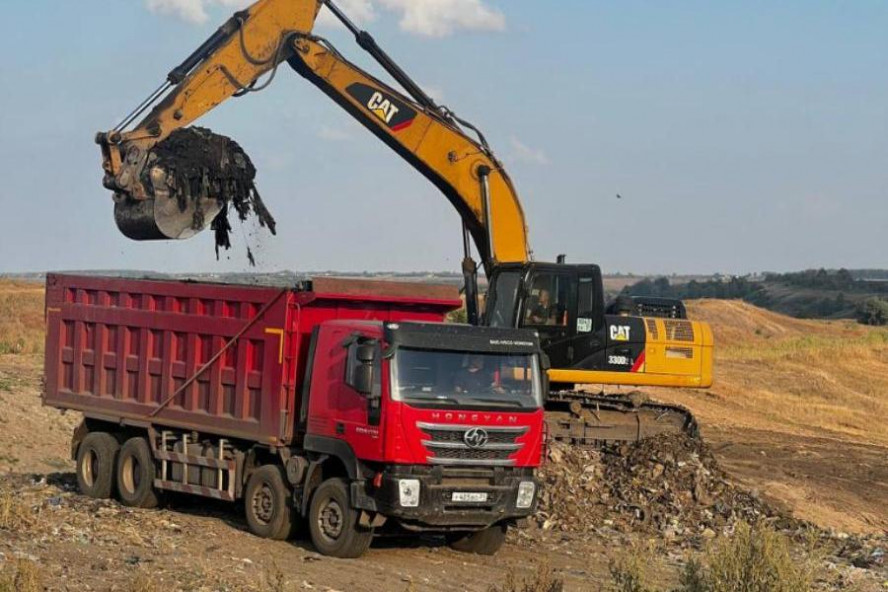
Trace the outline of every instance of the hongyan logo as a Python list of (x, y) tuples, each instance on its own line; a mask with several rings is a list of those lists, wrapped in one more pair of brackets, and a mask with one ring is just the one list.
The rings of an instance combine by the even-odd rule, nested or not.
[(390, 95), (368, 85), (360, 83), (354, 83), (347, 88), (347, 92), (394, 132), (400, 131), (410, 126), (416, 117), (416, 111), (401, 101)]

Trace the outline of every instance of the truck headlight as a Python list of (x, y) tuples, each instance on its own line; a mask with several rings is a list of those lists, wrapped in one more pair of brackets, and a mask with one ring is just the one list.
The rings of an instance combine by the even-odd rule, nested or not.
[(522, 509), (526, 509), (531, 507), (533, 503), (535, 491), (535, 483), (531, 481), (522, 481), (519, 486), (517, 496), (516, 507)]
[(418, 507), (420, 498), (420, 481), (417, 479), (398, 479), (399, 491), (399, 502), (402, 507)]

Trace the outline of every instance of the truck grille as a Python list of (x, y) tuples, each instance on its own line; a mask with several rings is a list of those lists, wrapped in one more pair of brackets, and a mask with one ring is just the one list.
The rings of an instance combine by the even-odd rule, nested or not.
[[(527, 432), (528, 427), (496, 427), (438, 424), (418, 422), (416, 426), (429, 437), (421, 442), (429, 453), (427, 460), (430, 464), (455, 465), (514, 466), (515, 460), (508, 458), (524, 447), (515, 441)], [(483, 444), (471, 447), (467, 442), (466, 433), (474, 429), (482, 429), (487, 437)]]

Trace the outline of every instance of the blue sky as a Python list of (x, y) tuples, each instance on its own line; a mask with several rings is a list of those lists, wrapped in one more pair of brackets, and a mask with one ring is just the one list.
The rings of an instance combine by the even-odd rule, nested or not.
[[(819, 267), (887, 267), (884, 233), (888, 223), (888, 6), (882, 0), (746, 2), (459, 0), (471, 18), (452, 20), (440, 0), (349, 0), (362, 16), (369, 6), (376, 17), (366, 26), (405, 68), (459, 114), (483, 129), (514, 179), (528, 215), (531, 243), (539, 260), (551, 260), (564, 251), (573, 262), (598, 262), (605, 271), (727, 273)], [(109, 193), (101, 187), (100, 155), (92, 140), (96, 131), (110, 129), (226, 18), (236, 0), (205, 0), (203, 23), (169, 8), (179, 3), (201, 6), (198, 0), (144, 0), (35, 0), (7, 4), (1, 38), (3, 91), (0, 96), (0, 272), (55, 269), (138, 268), (166, 271), (246, 270), (245, 250), (239, 246), (217, 264), (209, 232), (184, 242), (134, 243), (116, 232)], [(279, 237), (249, 238), (263, 270), (458, 270), (461, 254), (459, 217), (433, 187), (308, 83), (285, 68), (268, 91), (224, 104), (199, 122), (239, 141), (257, 163), (259, 188), (279, 223)], [(334, 29), (321, 28), (345, 54), (370, 67), (348, 36)]]

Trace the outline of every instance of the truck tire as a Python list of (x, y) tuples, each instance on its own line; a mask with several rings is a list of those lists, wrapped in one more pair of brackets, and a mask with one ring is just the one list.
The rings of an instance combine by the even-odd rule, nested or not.
[(78, 448), (76, 463), (77, 482), (80, 492), (87, 496), (98, 499), (106, 499), (112, 496), (115, 480), (115, 469), (119, 445), (117, 441), (111, 434), (104, 432), (92, 432), (85, 437)]
[(361, 556), (369, 547), (373, 537), (373, 530), (361, 527), (358, 523), (358, 514), (351, 506), (347, 483), (342, 478), (331, 478), (321, 483), (313, 493), (309, 510), (309, 529), (312, 541), (316, 549), (323, 555), (342, 558), (356, 558)]
[(134, 437), (126, 441), (120, 449), (117, 462), (117, 488), (120, 501), (126, 506), (140, 508), (156, 508), (159, 504), (159, 498), (153, 484), (156, 474), (156, 468), (147, 439), (140, 437)]
[(264, 465), (252, 473), (248, 481), (244, 497), (246, 518), (250, 531), (254, 534), (261, 537), (276, 540), (286, 540), (290, 536), (293, 526), (292, 493), (285, 480), (284, 474), (279, 466), (271, 465)]
[(481, 555), (494, 555), (501, 548), (505, 541), (507, 530), (506, 524), (496, 524), (492, 526), (480, 531), (469, 533), (451, 533), (447, 535), (447, 541), (449, 546), (456, 551)]

